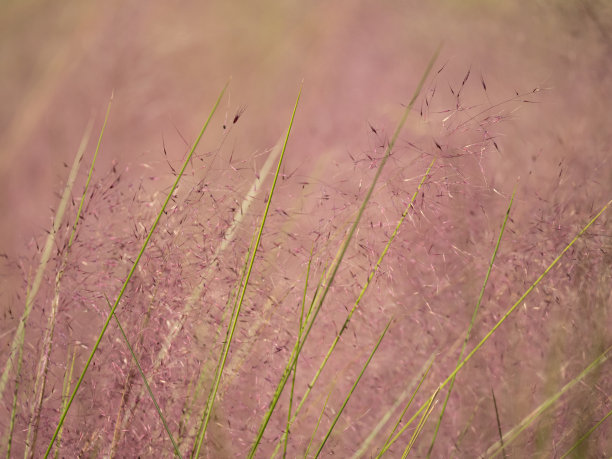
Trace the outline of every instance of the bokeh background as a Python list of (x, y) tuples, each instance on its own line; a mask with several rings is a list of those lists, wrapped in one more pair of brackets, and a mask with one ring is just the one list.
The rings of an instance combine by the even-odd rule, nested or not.
[[(222, 111), (231, 118), (238, 106), (246, 106), (235, 154), (246, 157), (274, 144), (284, 127), (300, 82), (304, 80), (304, 93), (296, 127), (300, 140), (288, 160), (296, 162), (317, 155), (367, 149), (368, 122), (390, 130), (401, 103), (406, 103), (426, 62), (440, 42), (444, 43), (439, 63), (447, 63), (449, 81), (458, 81), (471, 67), (475, 82), (482, 75), (492, 99), (538, 87), (549, 89), (542, 104), (516, 116), (521, 133), (503, 140), (505, 170), (512, 179), (530, 166), (529, 157), (540, 153), (541, 165), (571, 154), (582, 158), (591, 175), (610, 170), (609, 163), (596, 165), (590, 158), (609, 148), (610, 67), (612, 47), (611, 3), (602, 0), (498, 2), (470, 1), (422, 2), (405, 0), (382, 2), (187, 2), (63, 2), (59, 4), (44, 1), (2, 2), (0, 18), (0, 208), (0, 251), (14, 256), (33, 234), (48, 226), (55, 197), (66, 175), (63, 162), (70, 163), (89, 118), (95, 116), (94, 132), (98, 132), (110, 94), (116, 96), (99, 163), (144, 161), (162, 152), (162, 135), (169, 153), (178, 159), (186, 148), (178, 132), (189, 142), (194, 139), (220, 89), (231, 76), (230, 97)], [(221, 130), (222, 117), (216, 119), (215, 129)]]
[[(350, 175), (352, 160), (380, 147), (379, 138), (389, 138), (433, 51), (443, 43), (436, 67), (437, 98), (449, 102), (469, 70), (471, 75), (461, 100), (465, 107), (501, 103), (521, 94), (533, 93), (528, 102), (503, 105), (504, 125), (495, 138), (497, 149), (484, 160), (487, 189), (508, 197), (520, 176), (513, 218), (520, 222), (544, 222), (551, 233), (557, 223), (560, 244), (612, 195), (610, 105), (612, 94), (612, 3), (605, 0), (529, 1), (464, 1), (304, 2), (158, 1), (54, 2), (32, 0), (2, 2), (0, 9), (0, 218), (0, 254), (9, 261), (36, 257), (36, 247), (45, 237), (73, 158), (88, 121), (95, 120), (88, 151), (92, 154), (111, 93), (114, 99), (96, 170), (103, 176), (115, 163), (126, 181), (168, 176), (168, 160), (178, 164), (196, 137), (222, 87), (231, 78), (230, 88), (198, 151), (211, 153), (224, 141), (234, 164), (254, 175), (285, 130), (300, 84), (304, 87), (286, 159), (286, 171), (304, 180), (314, 176), (333, 187), (335, 177)], [(533, 399), (514, 407), (511, 396), (524, 388), (527, 395), (536, 393), (537, 369), (548, 358), (531, 344), (548, 336), (532, 318), (526, 317), (495, 347), (502, 362), (482, 358), (482, 366), (500, 364), (491, 371), (501, 378), (526, 356), (535, 355), (528, 369), (504, 388), (504, 415), (516, 422), (533, 406)], [(20, 312), (19, 297), (9, 291), (22, 289), (27, 268), (11, 264), (4, 272), (17, 280), (5, 289), (4, 306)], [(527, 266), (535, 253), (544, 260), (553, 256), (554, 249), (541, 249), (550, 238), (548, 233), (524, 249), (525, 280), (540, 272), (537, 265)], [(574, 310), (573, 339), (586, 341), (590, 328), (588, 313)], [(444, 137), (444, 128), (410, 126), (418, 139)], [(470, 416), (472, 386), (467, 385), (456, 417)], [(593, 350), (581, 341), (583, 355), (566, 357), (581, 369)], [(558, 316), (553, 337), (563, 345), (566, 316)], [(466, 234), (479, 234), (458, 210), (452, 223), (466, 222)], [(600, 273), (603, 297), (598, 314), (606, 310), (605, 264)], [(452, 416), (446, 440), (454, 438), (454, 427), (466, 424)], [(224, 137), (236, 113), (243, 112), (231, 136)], [(2, 328), (3, 340), (10, 340), (12, 325)], [(498, 221), (491, 217), (488, 236), (498, 229)], [(230, 164), (219, 163), (225, 177), (231, 175)], [(517, 351), (503, 362), (505, 345)], [(406, 152), (409, 137), (403, 137), (399, 153)], [(373, 406), (379, 401), (374, 395), (361, 404)], [(336, 190), (359, 186), (345, 180)], [(603, 329), (609, 315), (595, 317)], [(525, 288), (512, 280), (512, 294)], [(264, 383), (247, 374), (247, 384)], [(463, 280), (456, 262), (452, 274)], [(445, 349), (445, 338), (431, 339)], [(439, 451), (453, 451), (450, 440)], [(610, 446), (600, 437), (600, 452)], [(494, 208), (502, 215), (505, 199)], [(456, 230), (457, 245), (464, 232)], [(345, 448), (354, 440), (347, 434)], [(564, 298), (571, 303), (575, 291)], [(440, 324), (438, 337), (447, 330)]]

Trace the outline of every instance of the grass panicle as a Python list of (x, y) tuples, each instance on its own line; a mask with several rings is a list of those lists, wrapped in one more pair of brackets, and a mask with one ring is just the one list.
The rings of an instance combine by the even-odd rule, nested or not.
[(227, 84), (221, 92), (209, 116), (185, 161), (182, 168), (169, 192), (163, 205), (151, 227), (143, 244), (127, 276), (104, 324), (90, 354), (65, 408), (62, 412), (55, 431), (45, 453), (46, 458), (49, 454), (61, 427), (79, 388), (91, 363), (92, 359), (100, 344), (108, 326), (135, 271), (139, 261), (147, 247), (148, 243), (164, 212), (187, 166), (214, 113), (227, 87)]
[[(411, 110), (435, 62), (439, 53), (439, 47), (431, 58), (411, 99), (388, 145), (370, 186), (361, 204), (358, 212), (332, 264), (321, 295), (317, 302), (312, 318), (306, 327), (303, 339), (293, 359), (297, 359), (306, 340), (329, 291), (362, 216), (376, 186), (379, 178)], [(280, 397), (288, 379), (290, 371), (294, 364), (292, 359), (287, 365), (275, 392), (275, 394), (268, 410), (262, 422), (248, 457), (253, 457)]]
[[(473, 327), (479, 310), (481, 305), (485, 290), (487, 286), (501, 243), (502, 239), (510, 214), (516, 192), (516, 186), (509, 203), (493, 253), (478, 298), (470, 323), (467, 329), (465, 338), (458, 359), (457, 366), (461, 363)], [(451, 380), (448, 387), (447, 394), (444, 401), (438, 421), (436, 425), (430, 447), (426, 456), (431, 456), (437, 436), (449, 399), (451, 395), (455, 380), (456, 373)]]
[[(370, 145), (362, 151), (340, 147), (328, 138), (314, 144), (301, 129), (297, 109), (309, 111), (301, 85), (287, 127), (277, 141), (245, 151), (240, 129), (256, 108), (228, 104), (225, 121), (212, 118), (228, 91), (224, 87), (197, 137), (189, 143), (176, 128), (176, 141), (187, 145), (183, 156), (175, 156), (169, 135), (163, 135), (158, 156), (150, 155), (140, 165), (114, 163), (104, 172), (97, 161), (109, 117), (110, 101), (88, 174), (82, 168), (91, 122), (69, 172), (46, 240), (33, 239), (27, 255), (1, 266), (24, 283), (8, 310), (1, 335), (5, 348), (0, 387), (6, 409), (1, 445), (8, 456), (43, 456), (65, 457), (318, 457), (328, 453), (343, 457), (536, 456), (550, 454), (597, 455), (611, 446), (602, 427), (609, 417), (609, 281), (612, 264), (608, 213), (608, 188), (588, 170), (594, 164), (570, 155), (554, 164), (538, 152), (524, 162), (514, 161), (515, 137), (525, 106), (537, 111), (552, 90), (492, 91), (477, 68), (448, 61), (436, 70), (437, 49), (424, 69), (409, 101), (398, 108), (393, 127), (386, 126), (394, 111), (374, 112), (364, 130)], [(71, 197), (80, 182), (84, 192)]]
[(418, 415), (430, 405), (438, 391), (447, 386), (472, 357), (476, 354), (517, 308), (524, 302), (527, 297), (559, 262), (567, 252), (580, 238), (601, 216), (607, 209), (612, 204), (612, 200), (606, 203), (599, 211), (574, 237), (520, 297), (506, 312), (503, 316), (495, 325), (461, 362), (456, 366), (454, 371), (442, 382), (438, 388), (417, 411), (413, 416), (392, 439), (387, 446), (388, 447), (397, 440), (400, 435), (407, 429)]

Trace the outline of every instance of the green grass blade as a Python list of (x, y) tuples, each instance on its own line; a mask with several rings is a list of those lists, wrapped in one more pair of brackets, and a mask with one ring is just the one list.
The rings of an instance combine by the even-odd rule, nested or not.
[(71, 199), (73, 189), (89, 137), (89, 133), (87, 130), (76, 154), (58, 207), (54, 217), (52, 226), (45, 243), (33, 283), (27, 294), (24, 311), (19, 321), (2, 375), (0, 378), (0, 399), (2, 398), (11, 371), (17, 360), (18, 349), (23, 346), (25, 331), (25, 327), (28, 320), (43, 279), (44, 272), (54, 248), (56, 235), (61, 227), (65, 211)]
[[(292, 422), (292, 410), (294, 397), (296, 376), (297, 376), (297, 367), (298, 361), (296, 358), (293, 368), (293, 375), (290, 394), (286, 427), (284, 437), (283, 454), (283, 458), (285, 458), (287, 453), (288, 439)], [(303, 294), (298, 327), (298, 334), (294, 348), (295, 351), (300, 344), (303, 329), (304, 313), (311, 267), (311, 262), (312, 262), (314, 246), (313, 246), (310, 253), (304, 286)]]
[[(445, 387), (465, 365), (473, 356), (490, 338), (495, 332), (508, 318), (535, 288), (559, 262), (565, 254), (600, 217), (608, 208), (612, 203), (610, 199), (601, 209), (576, 235), (559, 254), (548, 266), (544, 271), (521, 296), (507, 311), (491, 330), (487, 333), (475, 347), (461, 362), (455, 369), (439, 387), (440, 390)], [(395, 442), (400, 435), (408, 428), (415, 419), (432, 399), (433, 394), (419, 409), (401, 430), (393, 438), (389, 445)]]
[(308, 445), (304, 454), (304, 458), (307, 458), (315, 436), (318, 430), (321, 421), (326, 409), (327, 405), (335, 387), (335, 382), (334, 380), (332, 386), (329, 391), (324, 404), (322, 408), (316, 424), (310, 439)]
[[(405, 414), (411, 405), (419, 390), (427, 376), (433, 364), (435, 357), (436, 356), (432, 354), (429, 359), (426, 363), (426, 369), (422, 371), (422, 375), (419, 381), (408, 402), (404, 408), (392, 430), (386, 439), (380, 451), (377, 456), (377, 458), (380, 458), (388, 448), (390, 444), (391, 439), (398, 428)], [(365, 451), (364, 452), (363, 447), (360, 451), (361, 453), (356, 454), (354, 457), (362, 455)]]
[(158, 214), (144, 242), (142, 247), (133, 264), (114, 304), (106, 320), (83, 369), (65, 409), (62, 413), (56, 429), (50, 442), (44, 457), (47, 458), (56, 438), (59, 430), (63, 424), (66, 416), (89, 367), (104, 335), (112, 317), (116, 310), (121, 299), (152, 236), (166, 207), (172, 196), (195, 150), (219, 104), (222, 97), (229, 83), (228, 82), (221, 92), (208, 118), (187, 157)]
[[(55, 292), (52, 301), (46, 329), (43, 338), (43, 349), (37, 369), (34, 394), (34, 402), (31, 409), (31, 416), (26, 441), (26, 457), (30, 456), (35, 449), (38, 433), (42, 404), (46, 385), (49, 361), (53, 343), (53, 337), (60, 299), (60, 288), (63, 274), (67, 264), (69, 253), (77, 233), (77, 229), (83, 209), (96, 162), (112, 106), (113, 95), (111, 95), (92, 161), (86, 181), (70, 236), (62, 257), (61, 267), (57, 272), (55, 282)], [(92, 118), (86, 128), (86, 132), (81, 143), (82, 149), (86, 146), (93, 124)]]
[(389, 321), (380, 336), (376, 344), (369, 357), (365, 363), (361, 371), (347, 395), (323, 440), (315, 456), (315, 457), (319, 457), (320, 454), (339, 419), (358, 384), (363, 376), (373, 357), (377, 351), (393, 320), (393, 318), (389, 320)]
[(612, 346), (610, 346), (592, 362), (577, 376), (566, 384), (557, 392), (547, 399), (528, 415), (517, 425), (503, 435), (502, 439), (487, 449), (486, 457), (494, 457), (503, 451), (503, 448), (511, 443), (542, 414), (549, 408), (554, 405), (557, 400), (566, 392), (582, 380), (592, 371), (605, 362), (608, 358), (607, 354), (612, 350)]
[[(371, 197), (386, 163), (413, 106), (427, 78), (440, 51), (440, 47), (437, 48), (429, 62), (416, 88), (410, 101), (405, 110), (391, 139), (388, 144), (372, 182), (369, 188), (352, 225), (339, 250), (336, 258), (330, 268), (330, 273), (325, 286), (318, 301), (312, 316), (305, 330), (304, 337), (301, 343), (296, 356), (293, 359), (297, 358), (301, 352), (324, 301), (330, 289), (338, 270), (366, 207)], [(249, 455), (249, 459), (253, 457), (260, 442), (274, 410), (285, 386), (294, 363), (292, 359), (290, 359), (278, 385), (273, 398), (261, 424), (257, 435)]]
[[(216, 260), (205, 268), (201, 276), (201, 280), (192, 291), (179, 315), (180, 319), (175, 320), (170, 326), (168, 331), (165, 335), (160, 349), (151, 367), (151, 372), (155, 373), (167, 356), (170, 349), (179, 333), (183, 328), (187, 319), (195, 306), (201, 298), (205, 290), (205, 286), (223, 252), (232, 244), (250, 208), (260, 191), (264, 189), (263, 183), (268, 176), (276, 160), (281, 153), (284, 137), (281, 137), (272, 149), (265, 162), (239, 206), (235, 210), (231, 224), (224, 232), (220, 244), (216, 249), (212, 259)], [(134, 411), (137, 401), (144, 395), (142, 391), (139, 396), (134, 398), (121, 421), (122, 429), (126, 427)], [(196, 438), (198, 425), (194, 426), (183, 440), (187, 441), (188, 438)], [(240, 356), (233, 357), (232, 362), (245, 358), (243, 353), (239, 351)], [(220, 323), (224, 323), (226, 317), (225, 312)], [(208, 372), (209, 368), (207, 364), (202, 372)], [(218, 331), (223, 327), (218, 327), (216, 336), (220, 336)], [(248, 261), (248, 255), (245, 259), (245, 265)]]
[[(127, 336), (116, 314), (113, 314), (116, 323), (130, 352), (131, 355), (137, 367), (147, 391), (153, 403), (165, 429), (172, 443), (174, 449), (175, 455), (182, 459), (180, 452), (164, 416), (152, 391), (132, 346), (129, 341)], [(105, 298), (110, 309), (112, 306), (105, 294)]]
[[(566, 457), (571, 453), (578, 447), (598, 428), (606, 419), (612, 415), (612, 409), (607, 414), (590, 429), (583, 435), (562, 455), (560, 459), (564, 459)], [(503, 448), (503, 443), (502, 446)]]
[(219, 371), (217, 373), (212, 392), (206, 407), (205, 414), (200, 432), (198, 436), (194, 457), (199, 457), (199, 453), (210, 417), (211, 412), (227, 357), (238, 319), (258, 249), (268, 213), (278, 178), (296, 113), (302, 90), (301, 86), (296, 100), (277, 167), (260, 226), (252, 253), (242, 290), (237, 307), (234, 312), (228, 331), (228, 335), (220, 359)]
[[(388, 251), (405, 219), (412, 208), (420, 190), (429, 176), (432, 168), (436, 161), (435, 157), (430, 163), (418, 186), (406, 208), (398, 221), (392, 234), (389, 238), (374, 267), (371, 269), (367, 279), (358, 296), (351, 310), (348, 314), (339, 332), (330, 346), (317, 371), (308, 385), (299, 403), (291, 420), (291, 424), (294, 422), (310, 394), (328, 361), (335, 349), (342, 335), (346, 329), (352, 317), (359, 306), (372, 280), (378, 271)], [(285, 439), (285, 432), (278, 441), (281, 442)]]
[(414, 445), (421, 432), (435, 405), (434, 401), (440, 389), (439, 387), (433, 396), (429, 401), (425, 410), (407, 446), (402, 455), (402, 459), (405, 459)]
[[(223, 323), (225, 323), (226, 313), (229, 309), (229, 305), (233, 302), (231, 317), (233, 316), (237, 307), (241, 291), (248, 268), (250, 257), (255, 240), (255, 234), (251, 243), (248, 249), (244, 259), (240, 280), (229, 296), (225, 306), (223, 315), (215, 335), (218, 342), (223, 328)], [(181, 421), (182, 425), (187, 426), (191, 417), (191, 413), (195, 410), (195, 406), (205, 386), (211, 382), (208, 376), (212, 371), (210, 361), (206, 361), (200, 366), (198, 379), (191, 396), (191, 404), (186, 404), (183, 417)], [(198, 433), (196, 423), (182, 441), (186, 442), (191, 438), (195, 438)], [(227, 342), (229, 327), (226, 331), (226, 335), (223, 343)], [(219, 366), (219, 361), (214, 370), (214, 374), (217, 374)]]
[[(516, 187), (515, 185), (501, 228), (497, 242), (495, 246), (481, 290), (469, 325), (466, 334), (458, 360), (457, 365), (461, 362), (474, 324), (481, 305), (485, 290), (498, 252), (500, 247), (502, 238), (504, 233), (513, 203), (516, 192)], [(427, 458), (431, 457), (431, 456), (443, 417), (454, 386), (455, 378), (456, 374), (451, 380), (448, 389), (441, 411), (440, 415), (435, 428), (430, 447), (427, 454)]]
[[(66, 364), (69, 369), (64, 375), (62, 390), (62, 404), (61, 409), (63, 410), (65, 407), (70, 395), (71, 383), (74, 371), (74, 363), (75, 365), (77, 351), (76, 346), (73, 346), (72, 358), (70, 361), (70, 365)], [(59, 432), (57, 437), (56, 444), (55, 458), (57, 459), (59, 456), (61, 442), (63, 430), (63, 426)], [(69, 355), (68, 353), (67, 359), (69, 359)]]
[(297, 416), (321, 374), (328, 361), (335, 349), (342, 335), (347, 328), (349, 323), (360, 304), (372, 280), (378, 271), (387, 253), (406, 217), (412, 208), (420, 190), (428, 177), (437, 158), (434, 158), (430, 163), (410, 201), (397, 223), (393, 232), (389, 238), (374, 267), (371, 270), (366, 281), (359, 294), (351, 310), (347, 315), (346, 319), (327, 352), (314, 376), (308, 385), (306, 390), (294, 414), (294, 418)]

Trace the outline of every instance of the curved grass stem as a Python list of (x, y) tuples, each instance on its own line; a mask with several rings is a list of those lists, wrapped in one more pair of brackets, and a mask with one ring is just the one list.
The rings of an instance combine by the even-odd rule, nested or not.
[[(457, 365), (455, 369), (440, 385), (438, 390), (440, 390), (450, 383), (456, 375), (490, 338), (536, 287), (560, 261), (566, 253), (583, 235), (601, 216), (608, 208), (612, 203), (610, 199), (601, 209), (576, 235), (542, 273), (520, 297), (507, 311), (502, 317), (463, 360)], [(412, 417), (393, 438), (381, 452), (381, 456), (392, 445), (411, 424), (433, 399), (434, 394), (426, 400)]]
[(334, 280), (345, 254), (378, 182), (379, 178), (401, 132), (409, 114), (436, 60), (440, 50), (440, 45), (431, 58), (405, 110), (391, 139), (388, 144), (372, 182), (357, 213), (355, 219), (338, 251), (333, 263), (330, 268), (329, 275), (326, 280), (326, 284), (318, 300), (310, 321), (306, 326), (304, 336), (295, 354), (289, 360), (282, 375), (268, 410), (265, 414), (248, 456), (249, 458), (253, 457), (257, 449), (286, 384), (294, 364), (295, 359), (299, 356)]
[(286, 149), (300, 98), (302, 89), (301, 86), (296, 100), (277, 167), (260, 226), (251, 255), (248, 267), (241, 291), (239, 299), (233, 313), (228, 329), (227, 337), (225, 341), (223, 349), (221, 353), (214, 383), (207, 404), (194, 451), (193, 457), (199, 457), (199, 453), (208, 424), (226, 361), (234, 334), (240, 312), (251, 274), (258, 248), (260, 244), (263, 231), (280, 171)]
[(44, 457), (47, 458), (51, 450), (64, 421), (97, 350), (112, 318), (134, 273), (139, 262), (146, 249), (151, 238), (164, 212), (166, 207), (172, 196), (191, 158), (211, 120), (229, 83), (229, 81), (221, 92), (208, 118), (189, 153), (158, 214), (127, 276), (96, 341), (65, 408), (61, 414), (57, 426), (46, 451)]

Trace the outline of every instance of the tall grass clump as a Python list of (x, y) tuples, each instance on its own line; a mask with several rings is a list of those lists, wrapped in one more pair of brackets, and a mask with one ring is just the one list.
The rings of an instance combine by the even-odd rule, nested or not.
[[(371, 149), (329, 164), (324, 153), (291, 173), (285, 166), (287, 156), (309, 153), (291, 129), (300, 119), (301, 88), (276, 144), (254, 159), (234, 154), (227, 141), (240, 126), (243, 108), (220, 129), (214, 119), (224, 88), (196, 140), (182, 161), (164, 148), (152, 170), (167, 172), (141, 177), (115, 163), (105, 172), (94, 166), (98, 151), (104, 155), (103, 128), (87, 174), (78, 172), (87, 143), (85, 135), (45, 244), (31, 246), (35, 257), (7, 261), (7, 269), (21, 269), (24, 293), (15, 298), (3, 330), (6, 351), (0, 388), (5, 411), (2, 442), (8, 456), (101, 457), (351, 457), (477, 457), (481, 456), (596, 455), (610, 448), (604, 429), (610, 412), (608, 376), (610, 281), (609, 195), (587, 206), (577, 193), (566, 193), (559, 183), (546, 183), (549, 199), (538, 199), (529, 179), (502, 176), (497, 165), (504, 157), (504, 125), (532, 103), (543, 101), (542, 89), (534, 88), (494, 101), (482, 76), (475, 78), (470, 69), (456, 81), (436, 60), (435, 53), (393, 126), (370, 126)], [(218, 136), (218, 148), (204, 153), (197, 146), (203, 136)]]

